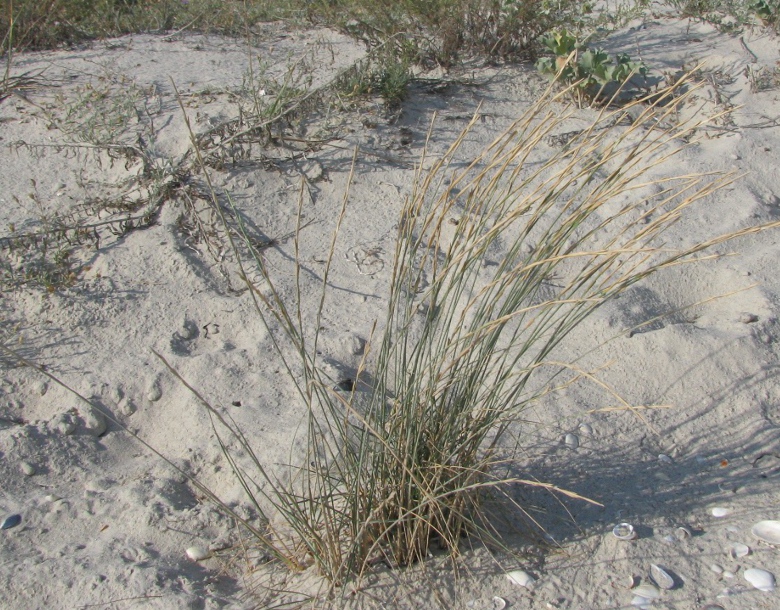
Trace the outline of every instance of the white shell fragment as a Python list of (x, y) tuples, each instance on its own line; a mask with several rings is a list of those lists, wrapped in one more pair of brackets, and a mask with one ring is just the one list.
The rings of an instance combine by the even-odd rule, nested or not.
[(565, 445), (571, 449), (577, 449), (579, 446), (579, 439), (577, 435), (570, 433), (565, 435), (564, 440)]
[(579, 430), (582, 435), (587, 436), (592, 436), (593, 432), (593, 429), (591, 425), (586, 423), (583, 423), (579, 425)]
[(711, 511), (711, 513), (714, 517), (719, 518), (725, 517), (731, 513), (730, 509), (722, 507), (714, 507)]
[(661, 463), (667, 464), (671, 464), (673, 463), (673, 459), (668, 455), (664, 454), (659, 454), (658, 457), (658, 461)]
[(635, 606), (644, 610), (650, 607), (652, 600), (641, 596), (634, 596), (631, 601), (631, 605)]
[(193, 546), (186, 549), (186, 556), (193, 561), (199, 561), (208, 558), (210, 555), (209, 551), (206, 548), (198, 546)]
[(723, 572), (723, 567), (718, 564), (711, 564), (710, 567), (711, 571), (715, 573), (716, 574), (722, 574)]
[(637, 534), (634, 529), (632, 525), (628, 523), (620, 523), (613, 528), (612, 532), (615, 537), (621, 540), (632, 540), (636, 538)]
[(673, 589), (675, 585), (675, 579), (662, 567), (652, 563), (650, 567), (651, 578), (661, 589), (668, 590)]
[(661, 592), (659, 588), (651, 584), (647, 583), (646, 584), (642, 584), (632, 590), (635, 596), (639, 596), (648, 600), (657, 599), (661, 597)]
[(535, 578), (524, 570), (514, 570), (506, 574), (507, 578), (514, 584), (524, 587), (529, 587), (535, 582)]
[(492, 599), (492, 606), (494, 610), (504, 610), (507, 606), (507, 601), (502, 598), (495, 595)]
[(755, 568), (747, 569), (743, 574), (745, 580), (758, 590), (769, 592), (774, 591), (776, 584), (774, 575), (766, 570)]
[(692, 537), (692, 533), (690, 529), (686, 526), (678, 526), (675, 530), (675, 537), (679, 540), (684, 540), (688, 539)]
[(758, 539), (771, 545), (780, 545), (780, 521), (772, 520), (767, 520), (756, 523), (752, 528), (751, 533)]
[(732, 546), (729, 552), (730, 557), (733, 559), (741, 558), (746, 556), (750, 554), (750, 549), (746, 544), (737, 543)]

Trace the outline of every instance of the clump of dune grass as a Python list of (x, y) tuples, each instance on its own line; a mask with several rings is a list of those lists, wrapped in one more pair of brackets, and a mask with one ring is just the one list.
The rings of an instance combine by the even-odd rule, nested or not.
[[(576, 369), (557, 349), (571, 331), (597, 309), (635, 283), (667, 267), (707, 258), (705, 251), (721, 243), (774, 225), (749, 228), (676, 249), (663, 242), (664, 233), (692, 206), (734, 179), (732, 175), (672, 174), (673, 157), (692, 143), (703, 121), (679, 122), (682, 108), (694, 104), (693, 89), (683, 81), (618, 109), (602, 108), (589, 127), (544, 157), (537, 154), (549, 137), (567, 126), (568, 111), (556, 112), (570, 92), (550, 90), (477, 157), (464, 162), (462, 147), (478, 117), (440, 158), (423, 157), (400, 218), (386, 313), (377, 323), (358, 373), (358, 391), (339, 389), (322, 373), (317, 355), (321, 312), (329, 294), (330, 263), (336, 250), (338, 228), (332, 239), (317, 308), (305, 312), (298, 264), (296, 300), (288, 302), (244, 227), (233, 220), (232, 244), (244, 278), (261, 277), (259, 283), (246, 279), (256, 306), (305, 408), (305, 455), (295, 456), (289, 468), (272, 470), (253, 453), (250, 437), (198, 394), (209, 411), (223, 451), (266, 525), (262, 541), (289, 565), (303, 568), (313, 563), (335, 585), (363, 574), (376, 561), (403, 566), (426, 558), (432, 544), (456, 554), (464, 534), (501, 545), (483, 502), (487, 494), (499, 494), (511, 484), (540, 485), (531, 477), (507, 476), (514, 458), (503, 442), (518, 433), (524, 411), (558, 382), (560, 373)], [(346, 192), (338, 225), (348, 208)]]
[(570, 27), (584, 15), (580, 4), (571, 0), (559, 0), (554, 3), (541, 3), (528, 0), (438, 0), (434, 2), (411, 0), (57, 0), (9, 0), (8, 9), (0, 14), (0, 35), (7, 43), (10, 30), (15, 29), (14, 44), (17, 49), (48, 48), (134, 32), (151, 31), (173, 33), (186, 30), (209, 31), (242, 36), (256, 23), (282, 19), (291, 24), (317, 24), (341, 29), (373, 46), (395, 39), (400, 60), (435, 60), (448, 65), (465, 52), (504, 58), (529, 54), (538, 36), (552, 28), (565, 25)]

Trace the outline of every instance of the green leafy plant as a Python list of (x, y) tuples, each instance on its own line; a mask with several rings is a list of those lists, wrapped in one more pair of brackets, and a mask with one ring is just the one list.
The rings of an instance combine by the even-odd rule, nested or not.
[(536, 63), (537, 70), (552, 79), (557, 79), (566, 85), (576, 84), (571, 90), (577, 102), (581, 104), (583, 100), (595, 100), (611, 87), (613, 91), (620, 87), (635, 75), (646, 76), (647, 67), (641, 62), (635, 62), (626, 54), (620, 54), (612, 58), (602, 50), (588, 48), (566, 30), (558, 30), (550, 33), (541, 40), (544, 46), (552, 52), (554, 56), (540, 58)]
[(767, 25), (777, 25), (780, 20), (780, 3), (776, 0), (755, 0), (749, 4), (749, 9)]

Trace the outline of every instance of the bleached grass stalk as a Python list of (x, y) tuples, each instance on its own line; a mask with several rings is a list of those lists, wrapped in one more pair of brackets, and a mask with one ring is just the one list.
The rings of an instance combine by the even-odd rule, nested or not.
[[(705, 122), (676, 123), (680, 108), (695, 102), (685, 82), (619, 109), (604, 108), (588, 129), (544, 160), (537, 155), (545, 138), (565, 126), (566, 117), (550, 111), (570, 92), (547, 93), (464, 169), (455, 164), (477, 117), (439, 160), (423, 157), (400, 221), (385, 319), (379, 322), (359, 369), (370, 368), (371, 387), (368, 392), (338, 393), (319, 371), (317, 360), (319, 317), (329, 293), (330, 262), (336, 250), (336, 233), (331, 243), (318, 306), (313, 314), (304, 310), (299, 273), (296, 277), (297, 303), (284, 302), (261, 255), (233, 241), (235, 254), (248, 250), (252, 256), (239, 262), (258, 309), (308, 412), (305, 427), (307, 454), (295, 458), (287, 474), (273, 474), (254, 456), (250, 440), (232, 423), (219, 417), (218, 433), (232, 437), (252, 457), (249, 465), (240, 465), (220, 440), (239, 480), (268, 520), (269, 539), (298, 566), (314, 562), (332, 583), (341, 583), (363, 572), (377, 558), (402, 566), (426, 557), (433, 541), (456, 554), (462, 534), (493, 538), (482, 503), (486, 491), (515, 483), (539, 483), (503, 473), (512, 456), (503, 455), (502, 441), (530, 404), (554, 385), (561, 370), (580, 370), (554, 352), (567, 335), (597, 308), (633, 284), (666, 267), (702, 259), (698, 255), (723, 242), (779, 224), (748, 228), (674, 250), (662, 241), (664, 233), (691, 206), (733, 180), (733, 175), (703, 174), (667, 176), (671, 161)], [(263, 285), (249, 281), (249, 265), (261, 273)], [(249, 245), (250, 239), (240, 222), (235, 233)], [(619, 126), (621, 120), (633, 115), (630, 126)], [(346, 192), (338, 224), (346, 211)]]

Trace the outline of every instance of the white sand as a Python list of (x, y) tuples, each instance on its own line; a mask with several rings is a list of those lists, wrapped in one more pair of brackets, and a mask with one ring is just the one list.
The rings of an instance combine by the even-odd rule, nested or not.
[[(573, 358), (653, 316), (743, 288), (734, 295), (667, 316), (629, 335), (618, 336), (581, 361), (586, 368), (609, 362), (601, 377), (632, 405), (671, 405), (640, 412), (597, 412), (617, 401), (591, 384), (576, 385), (545, 400), (527, 417), (522, 472), (602, 502), (602, 508), (522, 488), (515, 492), (561, 547), (551, 552), (523, 540), (519, 519), (503, 525), (509, 546), (527, 552), (522, 562), (477, 548), (464, 553), (455, 576), (448, 561), (440, 557), (405, 571), (378, 570), (351, 603), (357, 607), (493, 608), (492, 596), (502, 596), (514, 608), (630, 608), (630, 577), (647, 583), (651, 563), (662, 564), (676, 575), (677, 587), (663, 593), (655, 607), (693, 609), (715, 602), (728, 609), (779, 608), (780, 594), (755, 591), (743, 578), (744, 569), (760, 566), (780, 577), (780, 552), (750, 536), (755, 521), (780, 518), (780, 322), (780, 233), (772, 231), (746, 237), (719, 250), (738, 254), (657, 275), (600, 310), (570, 337), (560, 357)], [(151, 352), (156, 349), (214, 404), (228, 409), (268, 465), (288, 463), (300, 448), (295, 433), (304, 413), (229, 258), (220, 263), (179, 225), (183, 202), (165, 204), (154, 226), (118, 237), (101, 228), (100, 249), (83, 248), (76, 256), (89, 267), (72, 286), (52, 293), (29, 285), (2, 294), (0, 325), (4, 342), (75, 388), (249, 517), (250, 509), (222, 456), (204, 410)], [(99, 416), (41, 374), (3, 358), (0, 403), (0, 515), (19, 513), (22, 524), (0, 532), (0, 606), (4, 608), (259, 608), (285, 596), (265, 593), (261, 585), (283, 577), (262, 567), (262, 555), (180, 475), (112, 422), (103, 433)], [(479, 106), (483, 118), (460, 153), (474, 156), (537, 97), (545, 84), (531, 67), (476, 67), (458, 77), (476, 81), (433, 91), (415, 83), (396, 123), (388, 121), (381, 106), (333, 114), (326, 128), (339, 138), (313, 152), (271, 147), (209, 173), (219, 191), (229, 192), (249, 225), (275, 243), (265, 253), (283, 294), (292, 294), (292, 240), (302, 171), (309, 179), (302, 244), (304, 290), (315, 296), (356, 144), (360, 152), (323, 318), (323, 354), (334, 375), (358, 366), (357, 347), (383, 313), (396, 225), (434, 111), (439, 115), (429, 147), (432, 156), (443, 152)], [(81, 206), (89, 197), (147, 196), (142, 164), (88, 150), (16, 146), (73, 143), (83, 127), (104, 111), (77, 102), (90, 88), (106, 90), (119, 102), (129, 96), (147, 100), (144, 116), (128, 113), (128, 123), (111, 141), (152, 150), (148, 168), (185, 164), (190, 142), (169, 78), (174, 79), (198, 134), (238, 114), (234, 96), (249, 70), (246, 43), (185, 33), (174, 37), (132, 36), (75, 50), (19, 55), (14, 71), (43, 70), (43, 86), (0, 103), (0, 224), (2, 236), (43, 229), (42, 219), (56, 212), (100, 222)], [(746, 71), (774, 67), (780, 56), (777, 40), (759, 30), (745, 33), (744, 44), (705, 25), (666, 19), (633, 24), (607, 39), (605, 48), (641, 56), (656, 75), (706, 60), (702, 113), (739, 107), (677, 161), (677, 173), (737, 170), (746, 175), (704, 202), (670, 231), (668, 241), (677, 246), (780, 217), (780, 88), (752, 93)], [(327, 82), (365, 53), (346, 38), (324, 31), (290, 33), (271, 26), (252, 55), (279, 81), (289, 66), (314, 66), (314, 87)], [(520, 566), (538, 578), (531, 590), (512, 585), (503, 573)], [(639, 539), (626, 543), (611, 536), (612, 527), (621, 520), (635, 524)], [(317, 575), (290, 576), (287, 590), (316, 591)], [(216, 550), (215, 557), (195, 563), (184, 554), (193, 544)], [(748, 544), (751, 554), (735, 560), (727, 554), (734, 543)], [(576, 451), (561, 443), (569, 431), (580, 438)], [(690, 540), (673, 537), (682, 524), (694, 533)], [(586, 127), (594, 112), (582, 110), (575, 120)], [(729, 508), (726, 518), (710, 515), (715, 506)]]

